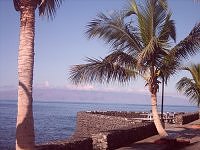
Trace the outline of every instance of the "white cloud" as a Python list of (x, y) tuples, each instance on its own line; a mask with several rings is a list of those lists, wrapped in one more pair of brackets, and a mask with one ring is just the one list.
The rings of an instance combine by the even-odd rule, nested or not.
[(148, 88), (144, 87), (144, 88), (139, 87), (137, 88), (133, 88), (129, 86), (109, 85), (104, 86), (98, 85), (84, 84), (78, 85), (70, 84), (66, 84), (65, 87), (65, 89), (78, 90), (91, 91), (95, 91), (110, 92), (127, 93), (134, 93), (143, 94), (147, 94), (149, 93)]
[(44, 84), (45, 87), (49, 87), (49, 82), (47, 81), (45, 81)]
[(38, 83), (34, 84), (34, 87), (37, 88), (54, 88), (51, 86), (50, 85), (49, 81), (43, 81), (42, 83)]
[(37, 84), (34, 85), (35, 88), (49, 89), (50, 88), (58, 89), (75, 90), (91, 91), (95, 91), (110, 92), (127, 93), (132, 93), (145, 94), (149, 94), (148, 88), (146, 87), (140, 87), (136, 88), (136, 87), (133, 88), (129, 86), (110, 85), (103, 86), (101, 85), (82, 84), (78, 85), (71, 84), (69, 83), (62, 87), (63, 86), (55, 86), (50, 84), (49, 81), (44, 81), (43, 83)]
[(95, 90), (95, 87), (91, 85), (87, 84), (88, 85), (79, 85), (67, 84), (65, 87), (65, 88), (75, 90)]

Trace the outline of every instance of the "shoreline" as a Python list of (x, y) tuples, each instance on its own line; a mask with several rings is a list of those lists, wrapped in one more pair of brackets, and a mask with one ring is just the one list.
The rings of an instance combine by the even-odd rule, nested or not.
[[(81, 101), (65, 100), (61, 100), (57, 99), (59, 100), (35, 100), (34, 99), (33, 104), (36, 103), (61, 103), (76, 104), (98, 104), (102, 105), (100, 104), (116, 105), (132, 105), (147, 106), (151, 106), (151, 104), (135, 103), (131, 103), (117, 102), (119, 103), (113, 102), (104, 102), (106, 101), (102, 102), (88, 101)], [(198, 107), (190, 103), (187, 104), (189, 105), (181, 105), (175, 104), (177, 105), (171, 104), (165, 104), (165, 107), (190, 107), (199, 109), (198, 108)], [(0, 99), (0, 102), (17, 102), (17, 99)], [(158, 105), (160, 107), (161, 105), (162, 104)]]
[[(74, 130), (76, 122), (77, 116), (76, 118), (76, 113), (81, 110), (91, 110), (89, 111), (97, 110), (108, 111), (106, 110), (123, 111), (148, 111), (149, 107), (145, 106), (116, 104), (86, 104), (84, 103), (80, 104), (58, 103), (59, 104), (53, 103), (42, 103), (38, 102), (34, 107), (35, 128), (36, 142), (40, 144), (41, 143), (45, 143), (49, 141), (55, 141), (61, 139), (65, 139), (71, 135)], [(13, 102), (9, 101), (4, 101), (2, 104), (0, 100), (0, 113), (2, 117), (0, 117), (0, 122), (4, 123), (0, 132), (1, 137), (0, 142), (0, 149), (12, 149), (15, 145), (16, 114), (17, 110), (16, 103), (17, 101)], [(172, 109), (178, 110), (182, 110), (189, 113), (190, 110), (194, 110), (193, 107), (176, 107)], [(168, 107), (167, 106), (165, 110), (167, 111)], [(168, 108), (171, 109), (171, 107)]]

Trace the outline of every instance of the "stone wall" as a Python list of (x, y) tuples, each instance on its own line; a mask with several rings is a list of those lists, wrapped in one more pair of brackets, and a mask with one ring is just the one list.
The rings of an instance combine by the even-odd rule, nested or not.
[(137, 141), (141, 140), (154, 135), (157, 134), (157, 131), (155, 127), (154, 123), (150, 122), (152, 123), (145, 123), (131, 128), (127, 128), (115, 130), (105, 132), (101, 132), (97, 134), (93, 134), (92, 136), (93, 144), (93, 149), (96, 150), (114, 150), (114, 149), (129, 145), (130, 144)]
[(113, 130), (118, 129), (125, 127), (130, 127), (135, 125), (136, 124), (134, 119), (129, 117), (129, 118), (119, 116), (116, 114), (115, 116), (114, 113), (108, 112), (79, 112), (77, 113), (77, 117), (76, 130), (74, 136), (79, 136), (87, 137), (93, 134), (105, 131)]
[(195, 113), (190, 113), (182, 114), (175, 116), (175, 124), (177, 124), (181, 125), (189, 123), (198, 119), (199, 119), (199, 112), (193, 112)]
[(134, 112), (120, 111), (106, 111), (102, 112), (101, 110), (101, 112), (97, 111), (93, 111), (89, 113), (92, 114), (97, 114), (109, 116), (114, 116), (128, 118), (144, 118), (145, 116), (141, 114), (147, 114), (147, 112)]
[(141, 113), (142, 112), (122, 112), (112, 111), (108, 111), (106, 112), (78, 112), (77, 117), (77, 121), (75, 135), (74, 133), (73, 137), (92, 137), (93, 143), (93, 149), (98, 150), (104, 150), (109, 149), (109, 150), (118, 148), (132, 143), (157, 134), (157, 131), (155, 126), (153, 122), (149, 122), (139, 123), (135, 122), (135, 118), (139, 118)]
[(71, 138), (71, 139), (64, 141), (59, 141), (45, 144), (39, 145), (36, 146), (36, 150), (93, 150), (92, 141), (92, 139), (90, 138)]
[(137, 112), (119, 112), (110, 111), (106, 112), (77, 112), (77, 119), (76, 130), (74, 134), (71, 138), (66, 141), (55, 142), (41, 145), (39, 145), (35, 148), (38, 150), (65, 150), (63, 149), (72, 150), (105, 150), (109, 149), (110, 150), (118, 148), (129, 144), (157, 134), (157, 131), (153, 122), (136, 123), (134, 118), (140, 117)]

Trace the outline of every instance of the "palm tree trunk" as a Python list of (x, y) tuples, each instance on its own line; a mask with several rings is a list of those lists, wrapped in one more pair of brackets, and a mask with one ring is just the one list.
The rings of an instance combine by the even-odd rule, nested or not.
[(158, 132), (160, 136), (167, 136), (168, 135), (166, 131), (164, 129), (161, 123), (160, 118), (157, 111), (157, 99), (156, 92), (152, 92), (151, 95), (152, 110), (152, 112), (154, 123)]
[(20, 39), (19, 44), (18, 65), (18, 77), (19, 81), (18, 90), (18, 112), (17, 116), (16, 133), (16, 150), (28, 149), (30, 150), (34, 149), (35, 144), (34, 125), (32, 106), (32, 100), (33, 102), (32, 93), (33, 74), (34, 60), (34, 46), (35, 24), (35, 8), (31, 6), (25, 6), (20, 9)]

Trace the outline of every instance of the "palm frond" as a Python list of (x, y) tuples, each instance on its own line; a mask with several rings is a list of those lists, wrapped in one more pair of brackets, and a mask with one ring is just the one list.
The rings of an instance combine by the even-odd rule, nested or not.
[(125, 9), (125, 17), (127, 17), (133, 14), (136, 14), (137, 16), (138, 12), (138, 8), (136, 3), (135, 0), (131, 0), (129, 1), (129, 5), (127, 9), (126, 11)]
[(180, 60), (190, 58), (188, 57), (196, 54), (196, 53), (200, 51), (200, 21), (192, 30), (188, 36), (183, 40), (178, 43), (170, 52), (171, 53), (171, 57), (175, 59)]
[(166, 17), (164, 23), (158, 28), (160, 28), (159, 31), (160, 29), (159, 36), (159, 40), (164, 41), (168, 41), (169, 37), (171, 37), (175, 42), (176, 40), (176, 32), (174, 20), (172, 20), (170, 19), (171, 15), (171, 13), (169, 13)]
[(194, 103), (198, 104), (199, 107), (200, 99), (200, 91), (196, 86), (192, 79), (186, 78), (188, 77), (184, 77), (175, 85), (177, 86), (177, 90), (180, 92), (181, 92), (185, 93), (183, 94), (190, 98), (190, 100), (193, 104)]
[(157, 42), (156, 38), (152, 38), (150, 42), (148, 44), (141, 52), (138, 56), (138, 65), (141, 66), (141, 65), (146, 63), (148, 60), (152, 59), (152, 57), (155, 53), (156, 49), (155, 48), (155, 44), (156, 46)]
[(142, 50), (140, 54), (139, 52), (138, 59), (138, 66), (142, 66), (143, 65), (147, 67), (148, 67), (153, 64), (154, 66), (159, 67), (161, 63), (163, 58), (164, 58), (164, 56), (168, 55), (167, 49), (166, 51), (163, 45), (162, 44), (164, 43), (160, 43), (156, 37), (153, 37), (147, 46), (143, 49)]
[(177, 82), (176, 86), (178, 91), (183, 92), (185, 88), (186, 90), (187, 88), (192, 86), (193, 84), (192, 79), (186, 78), (188, 77), (185, 77), (181, 78), (182, 79), (178, 82)]
[(162, 62), (161, 62), (159, 67), (158, 68), (159, 71), (160, 69), (161, 73), (160, 77), (163, 78), (164, 78), (165, 82), (166, 85), (168, 81), (173, 74), (174, 76), (179, 69), (181, 64), (181, 63), (175, 59), (171, 59), (170, 56), (171, 55), (166, 55), (162, 60)]
[(19, 11), (20, 9), (20, 3), (19, 5), (20, 1), (18, 0), (13, 0), (14, 7), (16, 11)]
[(39, 14), (40, 15), (48, 16), (47, 17), (48, 19), (52, 19), (54, 18), (56, 13), (56, 9), (59, 8), (64, 0), (38, 0)]
[(106, 60), (100, 60), (88, 58), (87, 61), (89, 63), (85, 64), (72, 66), (71, 70), (70, 71), (70, 79), (73, 83), (77, 84), (84, 83), (89, 83), (97, 81), (98, 82), (103, 83), (108, 83), (113, 81), (117, 81), (123, 83), (130, 81), (131, 79), (135, 79), (138, 75), (137, 71), (128, 69), (120, 66), (121, 65), (111, 63)]
[[(154, 0), (150, 1), (146, 1), (146, 5), (140, 7), (137, 14), (138, 23), (142, 40), (144, 44), (146, 47), (152, 38), (153, 37), (155, 37), (159, 35), (159, 29), (164, 23), (166, 19), (166, 17), (168, 13), (167, 8), (163, 7), (159, 1), (158, 0)], [(163, 4), (165, 3), (163, 0)]]
[(190, 101), (197, 104), (199, 107), (200, 105), (200, 64), (192, 64), (191, 66), (187, 67), (182, 67), (182, 70), (185, 70), (190, 72), (192, 76), (192, 79), (185, 77), (182, 78), (177, 84), (177, 90), (184, 93), (184, 95), (185, 95), (190, 98)]
[(116, 63), (121, 66), (131, 69), (136, 69), (137, 63), (137, 59), (126, 53), (122, 51), (118, 50), (119, 51), (114, 51), (114, 52), (105, 57), (105, 60), (114, 64), (116, 64)]
[(200, 90), (200, 64), (192, 64), (188, 67), (183, 67), (182, 70), (186, 70), (190, 72), (194, 81), (197, 85), (199, 88)]
[(136, 28), (131, 28), (131, 31), (130, 28), (129, 23), (124, 23), (123, 16), (117, 13), (111, 15), (107, 17), (105, 14), (101, 13), (100, 12), (97, 19), (93, 19), (87, 26), (88, 30), (87, 28), (86, 34), (87, 34), (89, 38), (96, 37), (101, 38), (106, 41), (106, 42), (111, 44), (113, 50), (118, 49), (126, 50), (129, 51), (133, 51), (133, 53), (140, 51), (141, 46), (140, 41), (140, 39), (138, 35), (138, 29)]
[(158, 1), (163, 8), (166, 9), (168, 8), (167, 0), (158, 0)]
[(181, 92), (184, 92), (185, 95), (189, 97), (195, 93), (195, 85), (194, 87), (195, 83), (194, 85), (193, 80), (186, 77), (184, 77), (178, 82), (177, 83), (177, 90)]

